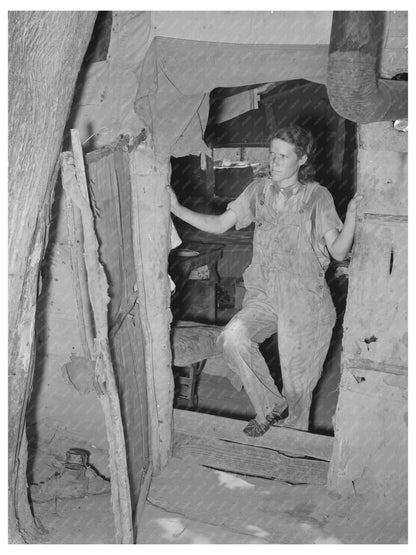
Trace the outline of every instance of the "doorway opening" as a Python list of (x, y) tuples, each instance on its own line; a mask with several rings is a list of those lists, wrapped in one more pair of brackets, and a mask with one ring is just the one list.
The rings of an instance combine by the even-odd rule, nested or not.
[[(338, 115), (331, 107), (324, 85), (298, 79), (287, 81), (228, 88), (215, 88), (210, 95), (210, 110), (204, 138), (211, 151), (211, 157), (203, 155), (172, 158), (171, 185), (181, 204), (195, 211), (210, 214), (220, 214), (225, 211), (228, 203), (237, 198), (255, 178), (267, 175), (269, 139), (278, 128), (294, 123), (311, 130), (316, 142), (314, 162), (316, 170), (315, 180), (331, 192), (339, 216), (344, 219), (347, 205), (356, 190), (356, 126)], [(245, 290), (242, 275), (251, 262), (254, 224), (238, 231), (233, 228), (224, 234), (216, 235), (200, 231), (174, 217), (173, 222), (183, 243), (171, 251), (169, 259), (169, 272), (177, 288), (172, 296), (173, 329), (195, 326), (210, 338), (202, 350), (209, 357), (184, 365), (174, 366), (175, 380), (175, 407), (244, 420), (254, 417), (254, 410), (244, 390), (237, 390), (231, 373), (215, 346), (215, 338), (220, 331), (241, 308)], [(333, 432), (332, 420), (338, 399), (342, 329), (348, 286), (348, 259), (340, 263), (333, 260), (325, 274), (337, 313), (337, 319), (321, 378), (314, 392), (308, 431), (331, 436)], [(259, 345), (277, 387), (282, 388), (277, 339), (276, 333)], [(190, 331), (180, 329), (181, 337)], [(200, 349), (200, 344), (189, 347)]]

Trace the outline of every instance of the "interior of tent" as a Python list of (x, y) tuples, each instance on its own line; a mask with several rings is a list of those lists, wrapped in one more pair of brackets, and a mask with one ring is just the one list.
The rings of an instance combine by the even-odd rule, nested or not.
[[(232, 14), (188, 14), (195, 24), (182, 28), (184, 14), (135, 12), (100, 12), (78, 78), (73, 103), (64, 134), (61, 170), (54, 192), (47, 248), (42, 263), (36, 317), (36, 361), (25, 421), (28, 444), (27, 484), (40, 484), (62, 468), (72, 447), (86, 451), (97, 474), (119, 488), (111, 499), (117, 542), (132, 543), (137, 531), (151, 480), (168, 464), (173, 452), (181, 461), (194, 454), (202, 467), (297, 484), (324, 484), (334, 448), (334, 416), (339, 402), (343, 324), (349, 285), (349, 259), (331, 262), (326, 277), (338, 316), (321, 379), (314, 393), (308, 433), (275, 427), (266, 438), (253, 445), (244, 444), (241, 421), (255, 416), (249, 399), (224, 362), (215, 343), (219, 333), (241, 307), (245, 292), (243, 276), (252, 256), (253, 225), (219, 235), (199, 231), (170, 214), (168, 188), (170, 184), (182, 205), (205, 214), (221, 214), (256, 177), (268, 176), (269, 140), (279, 128), (295, 123), (310, 129), (316, 141), (316, 180), (330, 191), (342, 221), (348, 204), (357, 189), (357, 124), (337, 113), (330, 102), (326, 85), (332, 12), (242, 13), (232, 41), (227, 41)], [(282, 388), (277, 339), (276, 333), (259, 346), (278, 389)], [(363, 359), (383, 342), (360, 345)], [(345, 489), (356, 487), (348, 474), (341, 476)], [(77, 180), (85, 185), (84, 193), (73, 188)], [(381, 63), (381, 72), (388, 73), (388, 58)], [(256, 38), (256, 26), (262, 28), (262, 42)], [(344, 400), (345, 415), (352, 407)], [(297, 26), (288, 25), (298, 16)]]

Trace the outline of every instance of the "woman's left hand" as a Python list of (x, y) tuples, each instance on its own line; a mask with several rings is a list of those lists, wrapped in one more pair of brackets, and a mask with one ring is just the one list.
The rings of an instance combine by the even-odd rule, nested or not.
[(355, 217), (357, 212), (358, 207), (362, 199), (363, 199), (363, 195), (357, 192), (351, 200), (348, 205), (347, 210), (347, 215), (353, 217)]

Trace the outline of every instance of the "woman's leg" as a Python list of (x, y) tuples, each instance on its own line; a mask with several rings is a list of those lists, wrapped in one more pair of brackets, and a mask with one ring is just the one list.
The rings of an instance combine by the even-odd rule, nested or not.
[(227, 325), (217, 340), (218, 347), (231, 370), (239, 376), (256, 412), (256, 419), (259, 424), (267, 423), (266, 416), (276, 406), (281, 407), (282, 411), (286, 408), (286, 402), (278, 390), (263, 357), (259, 351), (258, 344), (277, 331), (276, 316), (272, 308), (264, 305), (250, 304), (237, 313)]
[(288, 404), (289, 415), (282, 425), (302, 430), (307, 430), (309, 425), (309, 416), (313, 392), (321, 375), (323, 366), (329, 347), (332, 335), (333, 323), (316, 321), (316, 325), (304, 325), (303, 330), (298, 327), (284, 325), (284, 323), (279, 321), (278, 339), (279, 345), (279, 351), (283, 382), (283, 392)]

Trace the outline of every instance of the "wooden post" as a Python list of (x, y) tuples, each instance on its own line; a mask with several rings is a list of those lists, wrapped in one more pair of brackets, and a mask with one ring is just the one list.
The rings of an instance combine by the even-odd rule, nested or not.
[(170, 289), (167, 274), (167, 259), (170, 246), (170, 223), (169, 200), (166, 188), (169, 178), (169, 157), (158, 158), (148, 143), (141, 143), (130, 155), (133, 215), (134, 251), (138, 285), (139, 305), (145, 341), (145, 357), (149, 411), (151, 454), (154, 472), (158, 472), (167, 462), (170, 457), (172, 446), (173, 380), (171, 367), (170, 328), (171, 315), (170, 310)]
[(25, 414), (32, 387), (35, 355), (34, 341), (35, 319), (39, 280), (39, 267), (47, 240), (50, 204), (55, 183), (54, 172), (57, 165), (62, 137), (72, 100), (76, 79), (91, 35), (97, 12), (57, 11), (10, 11), (9, 16), (9, 277), (9, 522), (11, 543), (32, 542), (37, 532), (27, 499), (26, 465)]
[[(35, 356), (35, 323), (37, 295), (40, 263), (42, 259), (46, 243), (47, 229), (47, 204), (40, 214), (33, 239), (33, 244), (24, 269), (25, 277), (21, 294), (19, 310), (18, 314), (20, 317), (16, 328), (11, 328), (9, 323), (9, 435), (9, 507), (10, 543), (32, 543), (40, 531), (33, 520), (27, 497), (27, 482), (26, 478), (27, 456), (27, 447), (25, 417), (26, 408), (29, 400), (34, 368)], [(9, 320), (14, 315), (9, 313)]]
[[(407, 357), (408, 353), (407, 286), (408, 265), (407, 194), (408, 185), (407, 172), (407, 134), (396, 131), (390, 121), (358, 126), (358, 191), (364, 195), (360, 206), (349, 279), (348, 300), (344, 323), (342, 371), (337, 409), (334, 424), (335, 433), (334, 452), (330, 466), (328, 486), (338, 493), (379, 495), (390, 507), (397, 504), (399, 512), (403, 512), (407, 493), (407, 410)], [(404, 514), (396, 518), (408, 518)]]

